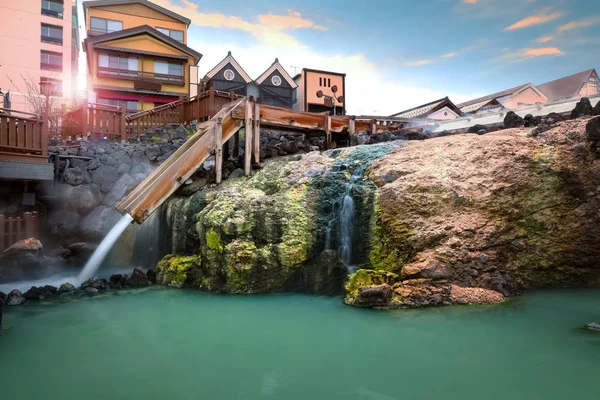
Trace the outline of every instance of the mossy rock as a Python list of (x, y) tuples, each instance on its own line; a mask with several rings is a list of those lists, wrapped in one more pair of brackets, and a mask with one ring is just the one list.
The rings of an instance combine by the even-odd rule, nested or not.
[(156, 267), (157, 281), (159, 283), (179, 288), (183, 287), (187, 280), (189, 275), (196, 269), (200, 268), (201, 257), (197, 255), (187, 256), (168, 255), (158, 262)]
[(385, 284), (392, 286), (395, 283), (400, 281), (400, 276), (391, 272), (383, 270), (379, 270), (359, 269), (353, 274), (349, 276), (344, 286), (346, 294), (345, 301), (346, 304), (353, 304), (356, 302), (356, 298), (358, 291), (361, 287)]

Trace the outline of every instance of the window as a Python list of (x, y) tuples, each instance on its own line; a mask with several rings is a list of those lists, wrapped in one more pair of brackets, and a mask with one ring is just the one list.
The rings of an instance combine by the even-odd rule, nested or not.
[(183, 64), (171, 63), (166, 61), (158, 60), (154, 60), (154, 70), (155, 74), (167, 75), (169, 76), (155, 76), (155, 79), (162, 80), (176, 81), (178, 82), (182, 81), (183, 77)]
[(322, 83), (323, 78), (321, 76), (319, 79), (319, 86), (323, 86), (323, 81)]
[(41, 54), (41, 69), (46, 69), (53, 70), (62, 71), (63, 67), (62, 58), (62, 54), (60, 53), (46, 51), (42, 49)]
[(592, 96), (596, 94), (600, 93), (600, 82), (596, 76), (591, 76), (589, 80), (586, 82), (581, 90), (580, 95), (583, 96)]
[(111, 20), (102, 18), (91, 17), (91, 31), (97, 33), (109, 33), (119, 31), (123, 29), (123, 25), (122, 21)]
[(59, 18), (63, 18), (64, 7), (63, 0), (42, 0), (41, 5), (41, 11), (42, 15), (52, 16)]
[(58, 96), (62, 95), (62, 81), (58, 79), (49, 78), (45, 77), (41, 77), (40, 80), (41, 83), (49, 82), (52, 83), (50, 94), (53, 95)]
[(62, 27), (46, 24), (41, 24), (41, 41), (54, 43), (61, 44), (63, 43), (63, 31)]
[(327, 87), (331, 87), (331, 83), (329, 78), (327, 78)]
[(125, 70), (132, 71), (137, 71), (138, 67), (138, 61), (136, 57), (128, 57), (110, 54), (99, 54), (99, 59), (98, 63), (99, 67), (105, 68)]
[(176, 30), (165, 28), (157, 27), (156, 29), (160, 32), (182, 43), (183, 43), (184, 39), (184, 32), (180, 30)]
[(138, 109), (138, 102), (136, 101), (124, 100), (115, 99), (99, 98), (98, 102), (101, 104), (108, 105), (112, 106), (125, 107), (127, 112), (136, 112)]

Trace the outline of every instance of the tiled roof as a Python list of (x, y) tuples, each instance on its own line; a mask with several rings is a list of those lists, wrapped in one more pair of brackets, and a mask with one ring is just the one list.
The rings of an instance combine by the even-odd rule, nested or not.
[(460, 115), (461, 111), (447, 97), (441, 99), (422, 105), (391, 115), (391, 117), (402, 118), (409, 118), (424, 117), (446, 106), (447, 106)]
[(466, 107), (480, 103), (507, 96), (512, 94), (531, 84), (527, 83), (513, 88), (498, 92), (485, 96), (470, 100), (471, 101), (464, 102), (457, 105), (462, 111)]
[(187, 60), (189, 58), (186, 56), (170, 54), (141, 50), (126, 48), (117, 47), (95, 44), (94, 48), (114, 51), (125, 52), (135, 54), (155, 56), (174, 58), (175, 59)]
[(260, 85), (266, 79), (277, 69), (281, 75), (288, 83), (292, 88), (298, 87), (297, 83), (296, 83), (279, 62), (277, 58), (276, 58), (272, 65), (262, 74), (254, 81)]
[(252, 82), (251, 78), (233, 57), (230, 51), (228, 55), (218, 64), (210, 71), (205, 75), (204, 79), (207, 80), (213, 78), (215, 74), (216, 74), (224, 67), (229, 63), (237, 70), (246, 83)]
[(497, 100), (495, 98), (491, 99), (486, 99), (480, 102), (474, 103), (460, 108), (460, 110), (464, 113), (474, 113), (481, 109), (482, 108), (491, 105), (496, 105), (498, 104)]
[(126, 92), (142, 94), (148, 94), (170, 96), (181, 96), (186, 94), (184, 93), (178, 92), (158, 91), (139, 89), (120, 87), (116, 86), (104, 85), (94, 84), (94, 90), (106, 90)]
[(186, 24), (190, 26), (191, 20), (183, 16), (172, 11), (162, 7), (147, 0), (97, 0), (93, 1), (85, 1), (82, 3), (85, 13), (87, 17), (87, 8), (91, 7), (108, 6), (112, 5), (129, 4), (134, 3), (141, 4), (157, 11), (161, 13), (169, 16)]
[(543, 92), (547, 96), (549, 101), (555, 101), (567, 99), (574, 97), (577, 97), (584, 83), (586, 83), (595, 71), (593, 68), (585, 71), (545, 83), (537, 86), (539, 90)]

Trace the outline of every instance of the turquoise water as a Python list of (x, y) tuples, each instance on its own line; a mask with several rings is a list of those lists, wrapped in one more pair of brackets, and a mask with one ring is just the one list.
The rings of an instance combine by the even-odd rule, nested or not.
[(92, 399), (362, 399), (373, 400), (412, 399), (547, 399), (598, 398), (600, 375), (600, 335), (584, 331), (577, 326), (600, 318), (600, 290), (534, 292), (502, 306), (459, 307), (410, 311), (381, 312), (357, 309), (342, 305), (340, 299), (299, 295), (243, 296), (223, 296), (158, 288), (56, 304), (27, 306), (9, 310), (4, 323), (13, 327), (0, 338), (0, 392), (3, 398)]

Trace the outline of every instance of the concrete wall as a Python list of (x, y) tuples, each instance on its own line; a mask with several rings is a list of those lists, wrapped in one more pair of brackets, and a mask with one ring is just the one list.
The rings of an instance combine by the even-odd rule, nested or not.
[[(26, 86), (22, 77), (39, 85), (41, 77), (53, 78), (62, 80), (63, 96), (71, 98), (78, 86), (73, 80), (72, 69), (76, 68), (76, 62), (72, 66), (72, 7), (75, 1), (65, 0), (63, 18), (41, 15), (41, 0), (24, 0), (8, 2), (9, 0), (0, 2), (0, 87), (3, 92), (10, 90), (13, 109), (24, 111), (34, 111), (28, 108), (25, 98)], [(42, 70), (40, 66), (40, 50), (45, 50), (62, 53), (63, 69), (59, 71)], [(41, 23), (63, 27), (63, 44), (46, 43), (41, 41)]]

